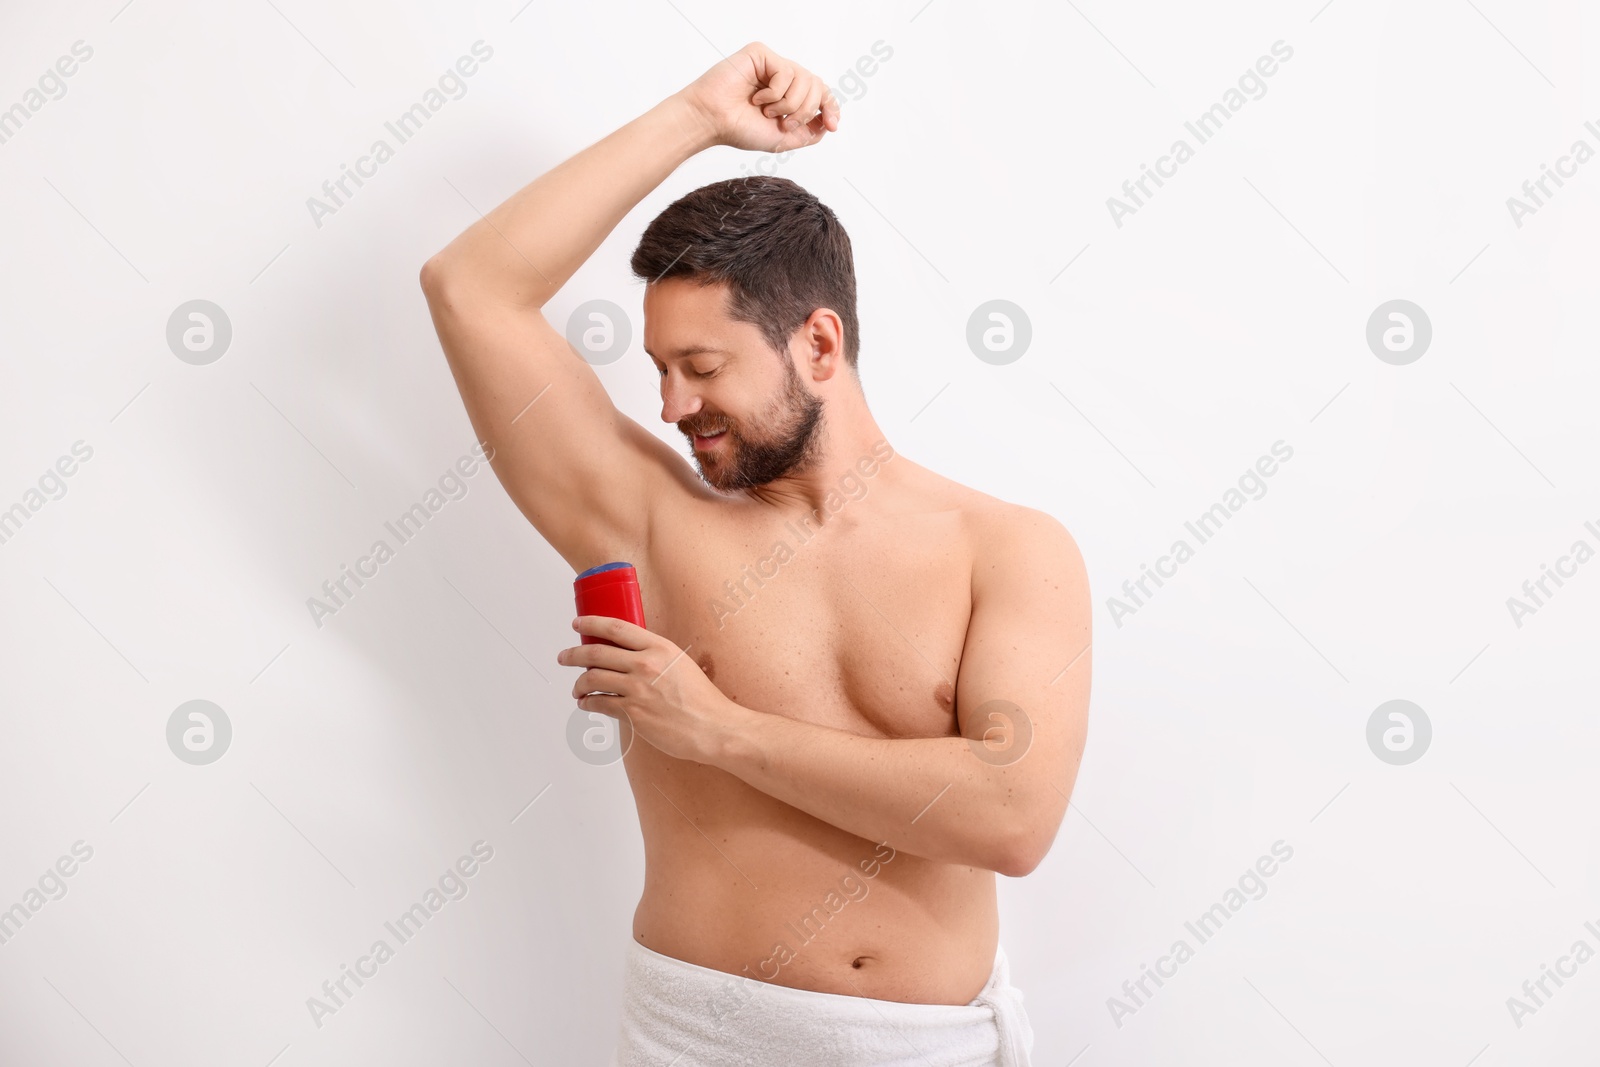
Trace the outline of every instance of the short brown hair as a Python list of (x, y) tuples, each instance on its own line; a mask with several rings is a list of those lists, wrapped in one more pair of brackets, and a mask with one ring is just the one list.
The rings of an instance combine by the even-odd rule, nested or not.
[(859, 345), (855, 277), (850, 239), (832, 210), (792, 180), (757, 174), (702, 186), (669, 205), (646, 228), (630, 261), (632, 273), (649, 283), (682, 276), (707, 284), (726, 282), (730, 287), (729, 313), (734, 319), (756, 325), (772, 348), (781, 352), (796, 329), (820, 306), (835, 310), (842, 322), (845, 363), (855, 370)]

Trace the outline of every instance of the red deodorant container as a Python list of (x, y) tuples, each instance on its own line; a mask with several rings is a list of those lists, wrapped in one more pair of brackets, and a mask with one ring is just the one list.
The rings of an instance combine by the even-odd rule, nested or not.
[[(628, 562), (611, 562), (587, 570), (578, 575), (574, 581), (577, 615), (596, 615), (622, 619), (647, 629), (636, 569)], [(602, 643), (615, 644), (602, 638), (584, 634), (579, 636), (582, 644)]]

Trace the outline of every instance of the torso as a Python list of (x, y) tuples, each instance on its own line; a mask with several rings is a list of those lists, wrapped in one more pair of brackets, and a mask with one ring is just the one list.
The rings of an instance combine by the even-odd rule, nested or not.
[[(700, 493), (660, 509), (639, 572), (648, 625), (692, 656), (723, 693), (745, 707), (878, 738), (958, 736), (953, 692), (970, 615), (974, 546), (967, 518), (972, 509), (999, 502), (934, 475), (897, 455), (866, 483), (867, 495), (804, 529), (762, 504)], [(655, 951), (715, 969), (801, 989), (919, 1003), (966, 1004), (981, 990), (992, 968), (998, 934), (995, 874), (982, 868), (932, 862), (838, 829), (713, 767), (670, 757), (636, 737), (623, 760), (636, 801), (645, 848), (646, 880), (632, 929), (635, 940)], [(782, 540), (792, 556), (773, 551)]]

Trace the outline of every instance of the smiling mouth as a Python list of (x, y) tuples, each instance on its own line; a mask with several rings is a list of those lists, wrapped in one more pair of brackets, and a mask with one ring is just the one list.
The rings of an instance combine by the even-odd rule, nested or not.
[(726, 437), (728, 431), (724, 429), (710, 435), (692, 434), (693, 447), (697, 451), (708, 451), (715, 446)]

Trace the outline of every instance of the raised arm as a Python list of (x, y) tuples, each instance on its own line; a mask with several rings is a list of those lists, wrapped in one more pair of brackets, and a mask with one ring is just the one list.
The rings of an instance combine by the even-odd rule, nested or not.
[(438, 335), (477, 437), (493, 447), (492, 467), (514, 503), (575, 570), (619, 557), (643, 542), (649, 507), (670, 484), (672, 466), (688, 467), (673, 450), (615, 407), (594, 370), (540, 311), (628, 212), (687, 158), (713, 143), (709, 127), (682, 97), (673, 96), (548, 172), (476, 221), (424, 265), (420, 277)]
[(798, 147), (821, 137), (821, 126), (762, 114), (765, 108), (783, 116), (801, 105), (787, 95), (797, 67), (753, 43), (643, 114), (535, 180), (468, 227), (422, 267), (421, 282), (446, 357), (478, 438), (493, 447), (492, 466), (513, 501), (574, 569), (620, 557), (642, 543), (653, 504), (694, 475), (683, 457), (614, 406), (593, 369), (540, 311), (628, 212), (685, 160), (716, 143), (770, 150)]

